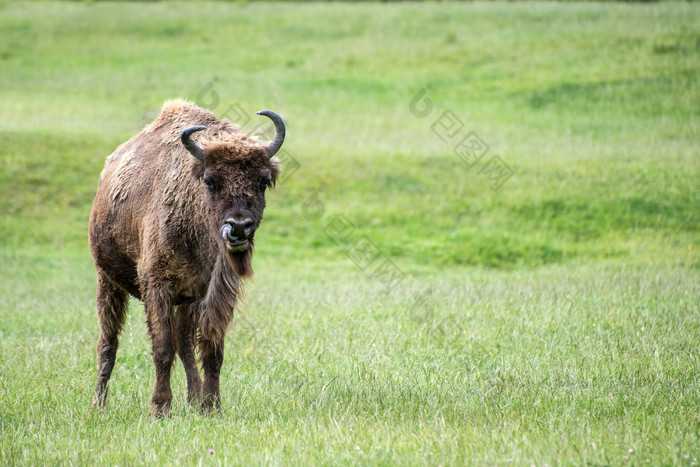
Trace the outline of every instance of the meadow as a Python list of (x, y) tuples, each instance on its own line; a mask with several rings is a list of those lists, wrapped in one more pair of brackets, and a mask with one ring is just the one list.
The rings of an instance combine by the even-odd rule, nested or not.
[[(333, 464), (696, 465), (700, 456), (700, 148), (700, 6), (692, 3), (479, 3), (1, 2), (0, 12), (0, 464)], [(154, 372), (141, 303), (133, 299), (110, 384), (111, 407), (99, 412), (89, 406), (96, 379), (95, 275), (87, 243), (88, 214), (105, 157), (156, 117), (164, 100), (185, 97), (252, 131), (265, 122), (254, 112), (265, 107), (281, 112), (288, 124), (283, 179), (268, 195), (264, 222), (256, 236), (255, 279), (229, 333), (222, 376), (222, 414), (206, 415), (187, 406), (184, 373), (176, 360), (172, 417), (161, 421), (147, 417)]]

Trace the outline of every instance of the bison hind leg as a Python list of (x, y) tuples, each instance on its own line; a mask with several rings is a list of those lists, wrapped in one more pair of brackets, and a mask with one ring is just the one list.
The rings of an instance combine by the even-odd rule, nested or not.
[(118, 344), (118, 338), (124, 324), (128, 302), (128, 296), (126, 292), (114, 283), (98, 267), (97, 274), (97, 311), (100, 329), (100, 335), (97, 345), (98, 367), (98, 379), (92, 402), (93, 407), (106, 407), (108, 399), (108, 383), (114, 366)]
[(202, 339), (200, 341), (201, 358), (204, 375), (202, 404), (201, 405), (202, 410), (206, 412), (210, 412), (214, 410), (221, 413), (221, 405), (219, 380), (224, 354), (224, 340), (222, 336), (219, 342)]
[(197, 323), (198, 319), (197, 314), (199, 302), (192, 302), (178, 305), (175, 316), (175, 337), (177, 353), (183, 365), (186, 375), (188, 395), (188, 402), (193, 406), (200, 404), (202, 395), (202, 381), (197, 366), (197, 360), (195, 354), (197, 339)]

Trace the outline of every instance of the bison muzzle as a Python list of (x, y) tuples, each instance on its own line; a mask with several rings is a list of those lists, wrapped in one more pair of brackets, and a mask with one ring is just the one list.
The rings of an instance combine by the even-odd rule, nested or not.
[[(223, 360), (225, 335), (242, 292), (241, 281), (252, 275), (251, 260), (255, 233), (263, 217), (266, 189), (274, 185), (280, 170), (279, 161), (275, 156), (284, 141), (285, 125), (280, 116), (269, 110), (257, 112), (272, 119), (276, 136), (267, 144), (247, 136), (235, 123), (218, 119), (210, 112), (181, 99), (165, 103), (158, 118), (110, 155), (101, 174), (90, 218), (89, 237), (97, 274), (97, 312), (101, 331), (97, 346), (99, 374), (92, 404), (103, 407), (107, 404), (108, 382), (114, 365), (119, 336), (125, 321), (129, 294), (143, 301), (155, 368), (155, 381), (151, 403), (151, 414), (160, 416), (169, 414), (172, 399), (170, 372), (176, 353), (185, 368), (189, 402), (208, 410), (221, 408), (219, 378)], [(198, 368), (197, 353), (201, 362), (203, 382)]]

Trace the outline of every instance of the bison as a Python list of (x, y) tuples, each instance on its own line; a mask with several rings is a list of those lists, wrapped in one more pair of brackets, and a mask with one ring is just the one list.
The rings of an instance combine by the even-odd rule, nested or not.
[[(154, 416), (168, 416), (171, 404), (170, 372), (176, 353), (182, 362), (186, 373), (188, 400), (206, 410), (221, 410), (219, 380), (224, 354), (224, 338), (242, 291), (242, 280), (252, 275), (251, 260), (255, 233), (263, 217), (266, 189), (274, 185), (281, 169), (276, 155), (285, 138), (285, 124), (277, 113), (267, 110), (257, 112), (272, 119), (276, 134), (270, 143), (262, 143), (247, 135), (233, 122), (218, 119), (209, 111), (183, 100), (165, 102), (158, 119), (120, 146), (107, 159), (100, 177), (89, 221), (89, 241), (97, 275), (97, 309), (100, 331), (97, 347), (98, 377), (92, 405), (103, 407), (107, 404), (108, 383), (115, 361), (119, 335), (125, 321), (129, 295), (143, 301), (155, 368), (155, 379), (150, 411)], [(203, 373), (203, 383), (197, 366), (196, 351), (199, 355)]]

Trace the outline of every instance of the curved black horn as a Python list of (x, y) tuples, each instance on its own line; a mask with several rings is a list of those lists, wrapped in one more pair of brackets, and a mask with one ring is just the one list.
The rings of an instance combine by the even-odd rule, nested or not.
[(204, 150), (200, 147), (194, 142), (190, 140), (190, 136), (192, 133), (200, 131), (208, 128), (204, 126), (191, 126), (184, 129), (181, 133), (181, 142), (185, 147), (194, 157), (203, 162), (205, 161), (204, 156)]
[(269, 110), (262, 110), (257, 112), (257, 114), (266, 116), (273, 121), (275, 128), (275, 135), (273, 140), (267, 145), (266, 150), (269, 158), (273, 157), (279, 150), (284, 142), (286, 131), (283, 119), (276, 112)]

